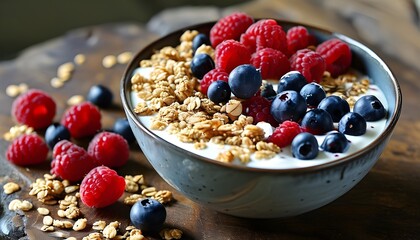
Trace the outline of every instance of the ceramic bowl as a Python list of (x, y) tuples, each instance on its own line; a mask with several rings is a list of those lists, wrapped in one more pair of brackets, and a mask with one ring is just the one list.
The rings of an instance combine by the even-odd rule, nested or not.
[(402, 97), (399, 84), (385, 63), (372, 51), (362, 44), (341, 34), (332, 32), (308, 25), (286, 21), (278, 21), (285, 30), (298, 24), (304, 26), (321, 41), (334, 37), (341, 39), (350, 45), (353, 55), (353, 67), (374, 79), (381, 80), (375, 82), (384, 92), (388, 102), (388, 118), (386, 124), (386, 128), (379, 137), (365, 148), (346, 157), (316, 166), (294, 169), (260, 169), (220, 162), (194, 154), (178, 147), (156, 135), (142, 124), (134, 112), (130, 95), (131, 87), (130, 79), (140, 60), (149, 58), (154, 51), (166, 46), (176, 46), (182, 33), (188, 29), (194, 29), (207, 34), (214, 22), (196, 25), (172, 33), (155, 41), (140, 51), (133, 59), (125, 71), (121, 84), (121, 95), (123, 106), (131, 127), (142, 151), (159, 175), (168, 183), (183, 195), (196, 202), (220, 212), (235, 216), (251, 218), (273, 218), (295, 216), (316, 209), (333, 201), (354, 187), (369, 171), (377, 161), (391, 136), (400, 114), (402, 101)]

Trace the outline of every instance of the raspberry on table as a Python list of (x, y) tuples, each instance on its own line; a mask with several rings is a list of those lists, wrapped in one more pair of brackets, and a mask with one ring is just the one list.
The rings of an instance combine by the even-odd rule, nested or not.
[(82, 147), (78, 146), (71, 142), (67, 140), (62, 140), (55, 145), (53, 151), (53, 159), (51, 163), (51, 173), (56, 175), (63, 179), (71, 181), (78, 181), (82, 180), (85, 175), (92, 169), (96, 166), (94, 160)]
[(228, 73), (229, 73), (236, 67), (243, 64), (250, 64), (251, 54), (246, 46), (239, 42), (234, 40), (225, 40), (217, 46), (215, 50), (216, 62), (216, 67), (221, 69)]
[(96, 135), (90, 142), (87, 150), (88, 154), (92, 157), (98, 166), (102, 165), (110, 167), (120, 167), (124, 165), (128, 161), (129, 155), (129, 146), (126, 140), (120, 135), (116, 133), (108, 132), (101, 132)]
[(6, 151), (6, 158), (14, 164), (21, 166), (26, 166), (39, 164), (43, 162), (47, 159), (48, 151), (48, 146), (41, 137), (36, 134), (25, 134), (15, 139), (9, 146)]
[(274, 131), (272, 135), (268, 138), (268, 141), (273, 143), (280, 147), (285, 147), (291, 144), (295, 136), (296, 136), (300, 133), (303, 132), (298, 123), (297, 123), (293, 121), (285, 121), (279, 125)]
[(289, 60), (290, 64), (291, 70), (295, 70), (301, 72), (307, 80), (309, 82), (314, 82), (318, 83), (321, 81), (323, 74), (326, 69), (325, 59), (318, 53), (309, 49), (301, 49), (291, 56)]
[(243, 35), (242, 33), (240, 42), (246, 46), (252, 53), (264, 48), (270, 48), (278, 50), (287, 55), (287, 41), (286, 34), (282, 27), (278, 25), (276, 21), (272, 19), (263, 19), (251, 25)]
[(303, 49), (309, 46), (311, 40), (310, 39), (310, 35), (306, 27), (302, 26), (294, 26), (288, 30), (286, 34), (288, 50), (289, 54), (293, 54), (298, 50)]
[(31, 89), (14, 100), (11, 110), (12, 115), (19, 123), (24, 124), (35, 129), (40, 129), (48, 127), (51, 123), (56, 113), (56, 104), (52, 98), (52, 97), (43, 91), (36, 89)]
[(76, 138), (80, 138), (94, 135), (96, 133), (101, 129), (101, 114), (99, 110), (96, 106), (91, 103), (87, 102), (82, 103), (71, 107), (63, 114), (63, 116), (61, 120), (61, 124), (68, 128), (70, 132), (72, 137)]
[(214, 48), (222, 42), (229, 39), (238, 40), (240, 39), (241, 34), (245, 32), (250, 25), (254, 22), (253, 18), (245, 13), (237, 12), (239, 13), (234, 13), (226, 16), (222, 18), (211, 28), (210, 33), (210, 39), (211, 43)]
[(290, 67), (289, 61), (287, 56), (281, 52), (277, 50), (270, 48), (265, 48), (258, 51), (252, 55), (251, 60), (251, 64), (260, 69), (261, 73), (263, 79), (274, 79), (278, 80), (282, 75), (289, 71)]
[(243, 114), (247, 116), (252, 116), (253, 118), (253, 124), (256, 124), (263, 121), (268, 123), (272, 125), (274, 127), (278, 126), (278, 123), (271, 114), (270, 112), (271, 102), (267, 99), (262, 96), (258, 95), (255, 96), (242, 102), (242, 104)]
[(351, 50), (347, 43), (344, 42), (339, 39), (334, 38), (323, 42), (317, 46), (316, 51), (325, 59), (326, 65), (326, 70), (330, 73), (332, 77), (336, 77), (341, 74), (345, 73), (351, 65), (352, 55)]
[(227, 82), (228, 82), (228, 76), (230, 75), (223, 70), (218, 68), (214, 68), (216, 69), (211, 70), (206, 74), (205, 74), (203, 78), (200, 82), (200, 92), (206, 95), (207, 95), (208, 88), (211, 84), (213, 82), (220, 80)]
[(91, 170), (85, 177), (82, 182), (80, 186), (80, 198), (84, 204), (90, 207), (100, 208), (108, 206), (114, 203), (121, 197), (124, 192), (125, 186), (125, 179), (117, 174), (117, 172), (105, 166), (100, 166)]

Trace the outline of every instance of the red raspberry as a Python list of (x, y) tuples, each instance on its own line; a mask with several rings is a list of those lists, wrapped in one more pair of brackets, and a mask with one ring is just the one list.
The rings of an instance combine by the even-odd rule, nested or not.
[(321, 80), (326, 67), (324, 58), (318, 53), (309, 49), (300, 49), (295, 54), (291, 56), (289, 60), (290, 62), (291, 70), (296, 70), (300, 72), (306, 78), (308, 82), (314, 82), (319, 83)]
[(61, 124), (68, 128), (72, 137), (77, 138), (85, 137), (93, 135), (101, 129), (101, 115), (99, 109), (94, 105), (89, 102), (83, 102), (83, 103), (70, 107), (64, 114), (61, 121)]
[(225, 40), (217, 46), (215, 50), (216, 62), (216, 66), (221, 69), (228, 73), (229, 73), (236, 67), (243, 64), (249, 64), (250, 62), (251, 54), (247, 48), (242, 44), (234, 40)]
[(56, 112), (56, 105), (53, 99), (46, 93), (40, 90), (32, 89), (15, 99), (12, 105), (11, 112), (14, 117), (19, 123), (24, 124), (35, 129), (40, 129), (48, 127), (51, 124)]
[(7, 149), (6, 154), (6, 158), (11, 162), (17, 165), (22, 166), (26, 166), (39, 164), (43, 162), (47, 159), (48, 151), (48, 147), (44, 141), (41, 137), (35, 134), (27, 134), (19, 137), (15, 139), (12, 143)]
[(115, 133), (107, 132), (101, 132), (94, 137), (89, 144), (87, 151), (89, 155), (93, 157), (95, 161), (98, 166), (102, 165), (110, 167), (120, 167), (124, 165), (128, 161), (129, 155), (129, 146), (126, 140), (120, 135)]
[(277, 122), (273, 117), (270, 112), (271, 102), (267, 99), (259, 95), (257, 95), (247, 100), (242, 102), (242, 113), (247, 116), (252, 116), (253, 118), (253, 123), (256, 124), (263, 121), (269, 123), (273, 126), (278, 126)]
[(261, 73), (263, 79), (275, 79), (277, 80), (283, 75), (290, 70), (290, 64), (287, 56), (281, 52), (277, 50), (269, 48), (265, 48), (258, 51), (252, 55), (251, 60), (251, 64), (260, 69)]
[(317, 46), (316, 51), (325, 59), (326, 65), (326, 69), (333, 77), (337, 77), (337, 76), (346, 72), (350, 66), (352, 58), (352, 54), (349, 46), (344, 42), (338, 39), (333, 38), (322, 43)]
[(93, 159), (83, 148), (78, 146), (67, 140), (62, 140), (55, 145), (53, 151), (53, 159), (51, 163), (51, 173), (56, 175), (64, 179), (72, 181), (77, 181), (82, 180), (85, 175), (92, 169), (96, 166)]
[(273, 143), (280, 147), (285, 147), (291, 144), (295, 136), (296, 136), (303, 131), (302, 130), (299, 125), (298, 123), (291, 121), (285, 121), (277, 127), (274, 131), (272, 135), (268, 138), (268, 141)]
[(200, 92), (201, 92), (206, 95), (207, 95), (208, 88), (212, 82), (214, 82), (218, 80), (222, 80), (223, 81), (228, 82), (228, 76), (230, 75), (223, 70), (218, 68), (210, 70), (207, 74), (205, 74), (203, 78), (200, 82)]
[(281, 26), (277, 24), (276, 20), (270, 19), (264, 19), (266, 20), (261, 20), (251, 25), (244, 34), (241, 35), (241, 43), (248, 47), (252, 53), (264, 48), (272, 48), (280, 51), (286, 54), (287, 52), (287, 43), (286, 34)]
[(303, 49), (309, 46), (309, 44), (313, 41), (310, 35), (305, 26), (296, 26), (289, 29), (286, 36), (287, 38), (288, 50), (289, 54), (293, 54), (298, 50)]
[(91, 170), (86, 176), (83, 180), (80, 186), (80, 198), (84, 204), (90, 207), (100, 208), (108, 206), (114, 203), (123, 195), (125, 188), (125, 182), (124, 178), (118, 175), (117, 172), (105, 166), (100, 166)]
[(244, 33), (247, 29), (253, 22), (253, 18), (248, 15), (244, 13), (234, 13), (220, 19), (210, 30), (210, 39), (211, 43), (214, 48), (219, 44), (224, 41), (230, 39), (239, 40), (242, 33)]

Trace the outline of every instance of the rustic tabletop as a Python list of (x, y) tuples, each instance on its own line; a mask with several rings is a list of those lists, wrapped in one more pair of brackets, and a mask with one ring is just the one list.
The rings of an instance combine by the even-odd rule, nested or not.
[[(403, 94), (403, 111), (390, 141), (376, 165), (356, 187), (334, 202), (312, 212), (291, 218), (259, 220), (236, 218), (213, 211), (188, 200), (163, 181), (151, 167), (136, 145), (131, 145), (130, 163), (118, 170), (122, 174), (143, 174), (149, 184), (159, 189), (172, 190), (176, 201), (167, 207), (168, 215), (165, 226), (182, 230), (184, 239), (418, 239), (420, 234), (420, 112), (418, 107), (420, 87), (420, 31), (414, 3), (410, 1), (371, 1), (367, 0), (347, 1), (311, 1), (297, 0), (292, 2), (283, 0), (258, 0), (223, 9), (208, 7), (185, 7), (167, 10), (152, 18), (147, 25), (132, 23), (119, 23), (88, 27), (74, 30), (63, 36), (27, 49), (15, 60), (0, 62), (0, 122), (0, 133), (5, 133), (15, 124), (10, 116), (10, 109), (13, 99), (4, 92), (8, 85), (25, 83), (31, 88), (43, 89), (52, 95), (58, 104), (57, 121), (67, 106), (66, 100), (75, 95), (86, 95), (89, 88), (94, 84), (102, 84), (110, 87), (115, 95), (114, 107), (103, 111), (103, 128), (111, 128), (116, 118), (124, 116), (119, 96), (119, 84), (126, 64), (117, 64), (110, 68), (103, 68), (102, 59), (107, 55), (117, 55), (125, 51), (136, 52), (148, 43), (171, 30), (201, 21), (214, 20), (232, 11), (244, 11), (255, 17), (265, 18), (272, 17), (299, 21), (346, 34), (366, 44), (381, 56), (389, 66), (400, 83)], [(38, 206), (36, 199), (28, 195), (29, 185), (34, 179), (48, 172), (49, 164), (32, 168), (22, 168), (9, 164), (4, 155), (9, 142), (2, 139), (0, 143), (0, 186), (11, 180), (21, 184), (23, 190), (11, 195), (1, 193), (0, 202), (4, 209), (0, 208), (0, 230), (13, 239), (55, 239), (69, 236), (75, 232), (65, 231), (46, 233), (39, 230), (42, 225), (42, 219), (35, 210), (22, 213), (8, 212), (7, 205), (13, 198), (28, 199)], [(129, 207), (123, 204), (117, 204), (102, 210), (89, 209), (82, 206), (81, 210), (88, 219), (89, 225), (99, 218), (107, 221), (118, 220), (124, 225), (129, 224), (128, 213)], [(57, 68), (62, 64), (73, 60), (76, 54), (85, 54), (86, 60), (84, 64), (76, 67), (70, 80), (58, 88), (52, 86), (50, 80), (57, 75)], [(90, 228), (75, 235), (79, 237), (89, 234)], [(152, 240), (160, 236), (147, 236)]]

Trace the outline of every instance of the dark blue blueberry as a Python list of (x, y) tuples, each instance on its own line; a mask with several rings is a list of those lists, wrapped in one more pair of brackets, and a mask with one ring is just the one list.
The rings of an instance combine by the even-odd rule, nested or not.
[(304, 160), (308, 160), (316, 158), (318, 154), (319, 150), (318, 142), (314, 135), (310, 133), (305, 132), (298, 134), (293, 140), (291, 145), (293, 157)]
[(193, 53), (195, 53), (198, 48), (204, 44), (204, 45), (211, 46), (210, 40), (208, 36), (205, 34), (201, 33), (197, 35), (196, 35), (193, 40), (192, 43)]
[(115, 121), (112, 131), (118, 134), (119, 134), (126, 139), (126, 140), (129, 144), (133, 142), (134, 142), (135, 138), (127, 119), (125, 118), (120, 118)]
[(211, 83), (209, 87), (207, 92), (208, 98), (212, 101), (217, 104), (220, 103), (228, 102), (231, 96), (231, 91), (228, 83), (224, 81), (220, 80)]
[(262, 79), (260, 71), (252, 65), (248, 64), (243, 64), (245, 65), (240, 65), (231, 71), (229, 75), (228, 82), (231, 90), (234, 95), (239, 98), (243, 99), (247, 99), (253, 97), (257, 93), (260, 88), (262, 83)]
[(347, 139), (343, 133), (339, 132), (331, 132), (326, 135), (326, 136), (320, 147), (321, 147), (322, 150), (333, 153), (344, 153), (349, 147), (349, 143)]
[(288, 90), (293, 90), (299, 92), (304, 85), (308, 83), (306, 79), (300, 72), (296, 71), (290, 71), (282, 76), (280, 79), (278, 84), (277, 93)]
[(201, 53), (194, 56), (191, 62), (190, 68), (194, 76), (199, 79), (202, 79), (205, 74), (211, 70), (215, 68), (215, 64), (213, 60), (208, 54)]
[(300, 93), (305, 99), (309, 107), (317, 107), (320, 102), (326, 97), (326, 94), (322, 86), (316, 83), (312, 82), (312, 83), (305, 84), (300, 91)]
[(269, 83), (265, 82), (263, 82), (261, 92), (261, 96), (268, 99), (273, 99), (277, 94), (275, 90), (273, 89), (273, 85)]
[(333, 121), (329, 113), (322, 109), (320, 109), (316, 108), (318, 109), (313, 109), (307, 112), (304, 116), (301, 123), (301, 127), (306, 131), (316, 135), (322, 135), (334, 129)]
[(357, 100), (354, 106), (353, 111), (360, 114), (361, 116), (365, 118), (366, 121), (376, 121), (381, 119), (385, 117), (386, 115), (386, 111), (383, 105), (376, 96), (370, 95), (366, 95)]
[(53, 149), (56, 143), (57, 143), (62, 140), (69, 140), (71, 136), (69, 131), (68, 128), (58, 123), (53, 123), (46, 129), (45, 136), (45, 140), (50, 149)]
[(166, 218), (166, 209), (161, 203), (154, 199), (147, 198), (142, 200), (137, 201), (132, 207), (130, 211), (130, 219), (133, 225), (137, 228), (143, 231), (148, 232), (157, 232), (161, 229)]
[(338, 122), (346, 113), (350, 112), (350, 107), (347, 101), (338, 96), (333, 95), (325, 98), (319, 103), (318, 108), (326, 110), (331, 116), (334, 122)]
[(113, 93), (106, 87), (102, 85), (95, 85), (90, 88), (90, 89), (87, 96), (87, 100), (100, 108), (106, 108), (111, 106), (112, 105), (113, 97)]
[(272, 115), (277, 122), (281, 123), (287, 120), (298, 122), (305, 114), (307, 107), (305, 99), (297, 92), (292, 90), (288, 90), (290, 91), (285, 91), (278, 94), (274, 99), (271, 105), (270, 111)]
[(349, 112), (342, 117), (338, 124), (338, 129), (341, 133), (349, 135), (358, 136), (365, 134), (367, 125), (365, 120), (360, 114), (353, 112)]

